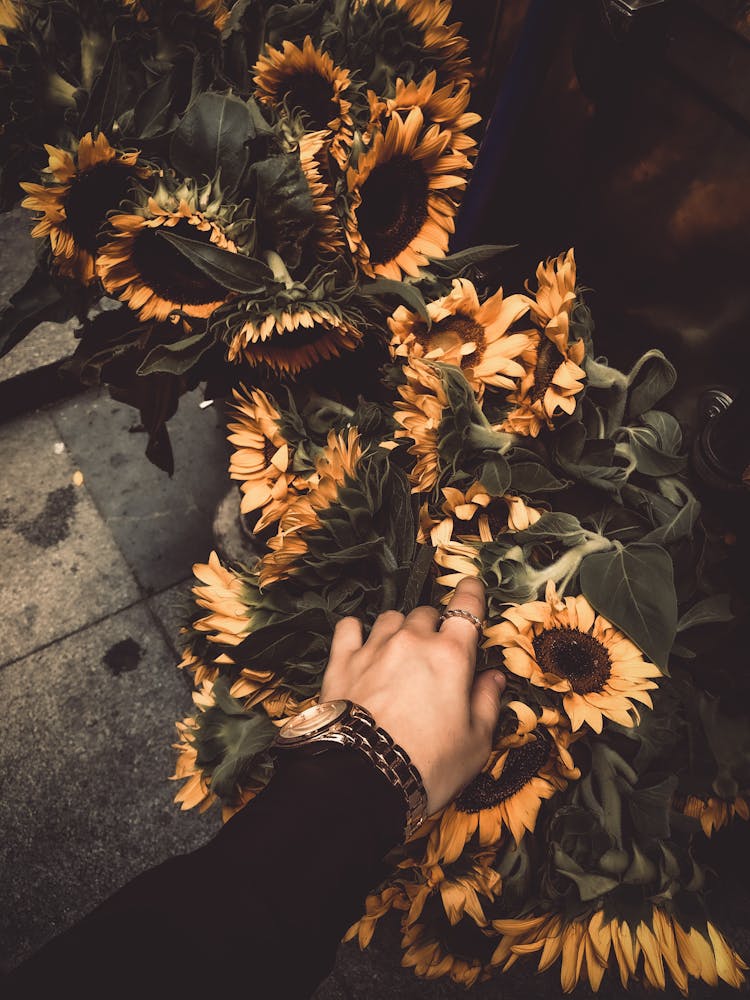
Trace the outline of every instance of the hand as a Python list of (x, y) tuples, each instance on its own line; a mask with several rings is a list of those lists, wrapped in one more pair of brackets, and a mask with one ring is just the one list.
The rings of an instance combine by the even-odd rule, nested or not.
[[(421, 775), (428, 798), (428, 814), (432, 814), (450, 802), (484, 766), (490, 753), (505, 679), (501, 671), (489, 670), (474, 678), (479, 634), (473, 623), (456, 616), (445, 621), (437, 633), (438, 610), (423, 605), (406, 616), (394, 610), (379, 615), (367, 640), (363, 643), (361, 621), (351, 616), (338, 621), (319, 700), (348, 699), (366, 708), (377, 722), (408, 754)], [(477, 579), (465, 578), (458, 585), (448, 607), (466, 610), (483, 620), (485, 612), (484, 586)]]

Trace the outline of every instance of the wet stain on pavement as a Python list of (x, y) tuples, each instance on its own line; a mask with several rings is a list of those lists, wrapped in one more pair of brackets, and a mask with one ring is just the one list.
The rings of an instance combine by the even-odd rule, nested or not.
[(65, 540), (70, 535), (70, 528), (78, 501), (78, 492), (75, 486), (70, 484), (48, 492), (42, 511), (34, 518), (14, 523), (5, 510), (0, 515), (0, 526), (9, 527), (31, 544), (47, 549)]
[(103, 662), (114, 676), (118, 676), (123, 673), (135, 670), (141, 661), (144, 651), (138, 643), (130, 637), (111, 646), (103, 658)]

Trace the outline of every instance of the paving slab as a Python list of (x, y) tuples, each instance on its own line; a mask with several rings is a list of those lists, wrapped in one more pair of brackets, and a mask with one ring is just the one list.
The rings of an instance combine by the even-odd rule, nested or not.
[(136, 410), (112, 400), (105, 391), (93, 390), (57, 405), (52, 412), (59, 434), (83, 472), (89, 490), (145, 594), (160, 592), (183, 580), (194, 562), (206, 560), (213, 546), (211, 527), (214, 509), (226, 491), (228, 452), (222, 415), (214, 405), (201, 410), (202, 395), (199, 390), (182, 396), (178, 412), (168, 424), (175, 457), (175, 472), (172, 479), (145, 459), (146, 435), (132, 432), (140, 422)]
[(174, 722), (190, 711), (191, 699), (174, 664), (174, 658), (145, 604), (140, 604), (0, 670), (0, 702), (3, 706), (3, 736), (0, 746), (0, 875), (0, 960), (8, 969), (72, 923), (136, 874), (176, 853), (194, 849), (210, 838), (220, 825), (219, 811), (182, 813), (172, 800), (178, 785), (167, 780), (174, 767)]
[(101, 519), (77, 467), (47, 413), (38, 412), (0, 426), (0, 549), (3, 561), (3, 596), (0, 619), (3, 641), (0, 650), (0, 663), (12, 660), (139, 600), (138, 586), (106, 526)]
[(4, 303), (27, 279), (34, 267), (36, 250), (41, 243), (30, 236), (34, 213), (19, 207), (0, 216), (0, 260), (2, 264), (0, 271), (0, 309)]

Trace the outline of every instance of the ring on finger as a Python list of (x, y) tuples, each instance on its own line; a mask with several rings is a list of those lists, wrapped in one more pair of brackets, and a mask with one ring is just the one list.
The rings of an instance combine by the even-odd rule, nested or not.
[(477, 629), (478, 639), (483, 638), (485, 623), (479, 618), (467, 610), (456, 608), (444, 610), (438, 619), (437, 628), (439, 630), (447, 619), (454, 617), (462, 618), (470, 622)]

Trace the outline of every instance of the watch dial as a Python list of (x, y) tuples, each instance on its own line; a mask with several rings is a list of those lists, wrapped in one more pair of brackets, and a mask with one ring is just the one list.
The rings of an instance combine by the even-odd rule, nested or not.
[(295, 738), (308, 735), (325, 728), (343, 715), (347, 708), (347, 702), (343, 700), (336, 700), (312, 706), (287, 722), (278, 735), (284, 739)]

